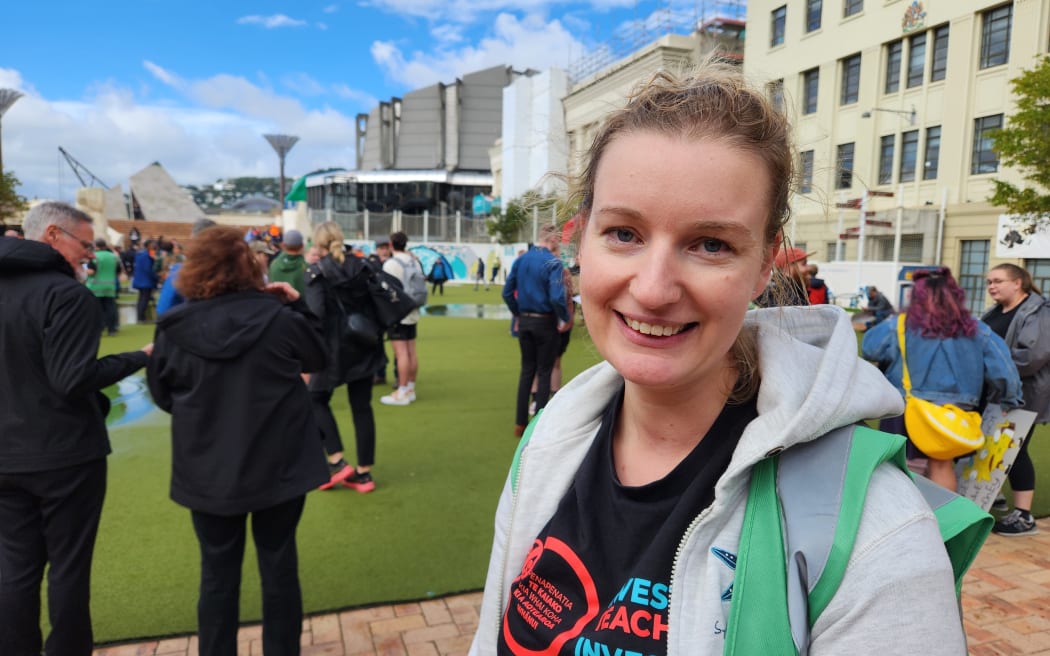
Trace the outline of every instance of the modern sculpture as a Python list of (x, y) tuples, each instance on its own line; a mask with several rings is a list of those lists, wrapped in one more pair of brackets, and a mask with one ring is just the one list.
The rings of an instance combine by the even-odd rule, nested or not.
[(285, 191), (285, 179), (284, 168), (286, 155), (299, 140), (298, 136), (271, 134), (269, 135), (263, 135), (273, 148), (278, 155), (279, 159), (280, 173), (280, 192), (279, 201), (282, 207), (284, 207)]
[[(23, 96), (21, 92), (11, 89), (0, 89), (0, 121), (4, 114), (17, 100)], [(0, 126), (0, 176), (4, 174), (2, 155), (2, 126)]]

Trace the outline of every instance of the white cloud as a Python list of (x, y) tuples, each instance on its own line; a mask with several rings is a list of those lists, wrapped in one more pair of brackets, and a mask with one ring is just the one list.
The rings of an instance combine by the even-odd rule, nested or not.
[(367, 0), (361, 4), (397, 14), (441, 20), (472, 22), (478, 13), (512, 12), (528, 12), (543, 11), (567, 5), (577, 5), (582, 11), (601, 12), (611, 9), (635, 6), (638, 0), (579, 0), (575, 1), (557, 0)]
[(461, 75), (496, 65), (509, 65), (520, 70), (527, 68), (542, 70), (553, 66), (564, 67), (568, 65), (569, 53), (579, 53), (583, 51), (582, 43), (557, 20), (546, 22), (536, 14), (520, 18), (503, 12), (497, 16), (490, 36), (480, 39), (477, 43), (456, 48), (445, 46), (434, 52), (416, 50), (406, 53), (398, 43), (389, 41), (375, 41), (371, 48), (373, 59), (388, 77), (410, 88), (417, 88), (440, 82), (450, 82)]
[(269, 29), (285, 27), (299, 27), (307, 25), (307, 21), (299, 19), (295, 19), (283, 14), (269, 15), (271, 16), (252, 15), (244, 16), (237, 19), (237, 24), (257, 24)]
[[(77, 100), (46, 99), (26, 85), (18, 71), (0, 68), (0, 85), (21, 89), (27, 94), (3, 117), (4, 165), (23, 182), (19, 192), (26, 196), (72, 200), (80, 183), (56, 151), (60, 145), (106, 184), (127, 186), (128, 177), (154, 161), (159, 161), (180, 184), (203, 184), (225, 176), (277, 176), (277, 158), (261, 135), (274, 132), (298, 135), (301, 140), (288, 155), (286, 173), (293, 177), (320, 168), (354, 166), (355, 117), (327, 106), (312, 110), (294, 99), (236, 76), (220, 75), (205, 79), (186, 79), (152, 62), (143, 62), (148, 71), (167, 86), (185, 95), (179, 101), (145, 101), (126, 88), (100, 84), (89, 98)], [(353, 96), (354, 92), (344, 86), (330, 91), (335, 99)], [(353, 100), (367, 101), (362, 93)]]
[(323, 13), (330, 14), (335, 13), (339, 11), (339, 4), (331, 4), (326, 6), (322, 9)]

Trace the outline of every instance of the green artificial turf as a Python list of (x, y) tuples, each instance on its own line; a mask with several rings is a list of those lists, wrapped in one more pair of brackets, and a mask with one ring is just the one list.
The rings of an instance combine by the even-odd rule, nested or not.
[[(299, 530), (300, 572), (306, 611), (310, 612), (429, 597), (482, 588), (487, 565), (495, 508), (517, 440), (512, 436), (519, 355), (507, 320), (424, 317), (419, 325), (417, 402), (404, 408), (381, 405), (378, 397), (391, 391), (389, 386), (376, 386), (373, 399), (377, 424), (376, 491), (366, 496), (344, 488), (310, 494)], [(156, 410), (142, 419), (110, 429), (113, 452), (109, 462), (109, 487), (98, 539), (94, 566), (92, 606), (97, 643), (194, 631), (198, 565), (197, 547), (188, 511), (168, 499), (170, 471), (169, 416)], [(242, 621), (259, 620), (261, 613), (258, 577), (249, 539), (242, 588)], [(431, 296), (430, 303), (502, 304), (499, 287), (475, 292), (472, 286), (445, 285), (445, 296)], [(599, 360), (583, 328), (577, 327), (563, 365), (567, 378)], [(153, 326), (126, 326), (117, 337), (103, 337), (102, 353), (138, 348), (151, 339)], [(338, 390), (333, 402), (349, 461), (353, 460), (353, 431), (346, 395)]]
[[(512, 436), (518, 358), (517, 343), (509, 336), (508, 321), (428, 316), (420, 321), (418, 346), (420, 361), (417, 403), (404, 407), (383, 406), (378, 399), (391, 388), (377, 386), (373, 396), (377, 427), (376, 491), (365, 496), (347, 489), (310, 493), (299, 530), (300, 574), (307, 613), (429, 597), (482, 588), (488, 559), (495, 506), (517, 441)], [(114, 452), (109, 461), (109, 486), (99, 534), (94, 565), (92, 606), (97, 642), (194, 632), (198, 563), (197, 547), (188, 512), (168, 499), (170, 468), (168, 416), (157, 410), (140, 420), (110, 429)], [(581, 325), (577, 326), (563, 364), (567, 379), (600, 359)], [(242, 621), (257, 621), (261, 615), (258, 577), (249, 539), (242, 590)], [(474, 303), (500, 305), (499, 287), (474, 292), (472, 285), (445, 285), (445, 296), (431, 296), (430, 303)], [(103, 354), (140, 347), (151, 339), (153, 326), (126, 326), (117, 337), (103, 337)], [(346, 396), (338, 391), (333, 401), (349, 460), (353, 457), (353, 433)], [(1037, 471), (1050, 472), (1050, 428), (1038, 428), (1032, 452)], [(1035, 514), (1050, 515), (1050, 495), (1044, 487), (1037, 490)]]

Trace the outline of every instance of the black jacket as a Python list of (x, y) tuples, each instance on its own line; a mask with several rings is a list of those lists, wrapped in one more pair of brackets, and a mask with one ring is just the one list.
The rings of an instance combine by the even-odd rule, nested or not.
[(306, 493), (329, 480), (321, 440), (301, 373), (315, 371), (324, 365), (325, 354), (316, 319), (301, 301), (286, 305), (264, 292), (247, 292), (185, 302), (162, 315), (157, 325), (153, 353), (147, 370), (149, 387), (157, 405), (172, 415), (172, 464), (171, 499), (191, 509), (218, 515), (232, 515), (264, 509)]
[(139, 351), (97, 358), (102, 322), (99, 302), (75, 277), (72, 269), (59, 252), (42, 242), (0, 237), (0, 473), (19, 473), (52, 470), (84, 463), (104, 457), (111, 451), (104, 419), (110, 403), (100, 391), (146, 365), (148, 355)]
[(348, 254), (341, 266), (328, 255), (307, 269), (306, 276), (307, 285), (305, 298), (310, 310), (321, 318), (325, 342), (329, 353), (329, 359), (324, 369), (311, 378), (310, 389), (327, 391), (347, 382), (373, 377), (383, 363), (384, 355), (380, 333), (378, 345), (371, 348), (341, 339), (342, 325), (345, 320), (345, 312), (362, 312), (375, 322), (374, 306), (368, 292), (367, 279), (373, 271), (371, 264), (361, 258)]

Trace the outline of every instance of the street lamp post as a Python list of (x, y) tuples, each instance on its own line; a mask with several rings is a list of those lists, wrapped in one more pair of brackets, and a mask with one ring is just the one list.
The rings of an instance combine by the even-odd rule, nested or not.
[[(4, 114), (23, 94), (17, 90), (9, 89), (0, 89), (0, 121)], [(0, 126), (0, 176), (4, 174), (2, 155), (2, 126)]]
[(908, 118), (911, 126), (916, 125), (917, 116), (917, 112), (914, 106), (909, 110), (900, 110), (875, 107), (868, 111), (862, 113), (860, 118), (871, 118), (874, 112), (894, 113)]
[(299, 140), (299, 136), (273, 134), (263, 135), (270, 144), (278, 155), (279, 159), (280, 177), (280, 194), (279, 201), (282, 208), (284, 207), (285, 191), (285, 179), (284, 168), (286, 155)]

